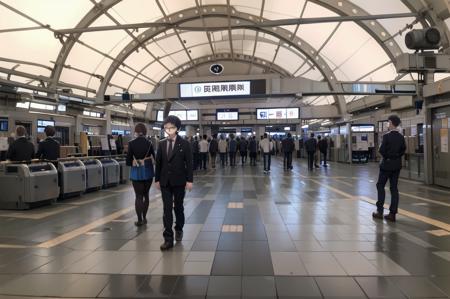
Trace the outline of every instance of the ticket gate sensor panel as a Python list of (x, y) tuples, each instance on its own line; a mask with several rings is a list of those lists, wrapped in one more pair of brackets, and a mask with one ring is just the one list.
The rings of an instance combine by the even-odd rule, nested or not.
[(103, 169), (102, 165), (100, 161), (96, 159), (92, 159), (88, 160), (84, 160), (83, 163), (85, 167), (86, 171), (86, 192), (95, 191), (99, 190), (102, 188), (103, 184)]
[(59, 195), (58, 178), (58, 173), (56, 167), (51, 163), (38, 163), (34, 164), (6, 164), (0, 165), (0, 190), (2, 190), (0, 198), (0, 208), (5, 209), (9, 209), (22, 210), (55, 202)]
[(58, 169), (60, 181), (60, 197), (61, 199), (74, 196), (78, 196), (85, 192), (86, 188), (86, 170), (84, 165), (81, 161), (78, 160), (74, 161), (60, 161), (58, 164)]
[(120, 182), (121, 184), (125, 184), (129, 181), (130, 173), (130, 167), (126, 165), (126, 159), (124, 158), (116, 158), (115, 160), (119, 163), (120, 167)]
[(119, 184), (120, 180), (120, 167), (119, 163), (115, 160), (113, 159), (108, 158), (104, 159), (101, 159), (100, 162), (102, 163), (103, 171), (103, 188), (107, 188), (116, 186)]

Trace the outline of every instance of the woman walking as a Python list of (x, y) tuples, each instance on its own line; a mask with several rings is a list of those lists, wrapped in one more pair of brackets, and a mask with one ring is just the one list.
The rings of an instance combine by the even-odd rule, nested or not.
[(147, 220), (146, 217), (149, 206), (149, 191), (153, 180), (154, 174), (153, 162), (155, 157), (154, 149), (152, 143), (146, 138), (147, 130), (144, 124), (138, 123), (135, 127), (135, 136), (137, 137), (128, 143), (128, 150), (126, 164), (131, 167), (130, 176), (135, 193), (135, 208), (137, 216), (136, 226), (141, 226), (147, 224)]

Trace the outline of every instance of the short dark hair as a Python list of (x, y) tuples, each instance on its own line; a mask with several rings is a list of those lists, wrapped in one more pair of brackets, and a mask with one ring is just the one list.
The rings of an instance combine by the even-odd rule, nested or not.
[(47, 136), (51, 137), (55, 135), (55, 128), (53, 126), (49, 125), (45, 127), (44, 131), (46, 135)]
[(314, 137), (314, 133), (311, 133), (310, 136), (312, 139)]
[(317, 138), (320, 140), (322, 138), (321, 134), (320, 136), (319, 134)]
[(292, 137), (291, 133), (289, 133), (288, 132), (287, 137)]
[(266, 133), (264, 133), (263, 137), (266, 138), (268, 137), (268, 134)]
[(164, 120), (163, 125), (164, 126), (169, 123), (173, 124), (179, 131), (181, 127), (181, 121), (178, 117), (173, 115), (170, 115)]
[(399, 126), (401, 122), (400, 118), (396, 115), (393, 115), (389, 116), (388, 120), (391, 121), (394, 126), (397, 127)]
[(207, 135), (205, 133), (203, 136), (204, 137), (202, 138), (206, 140), (207, 139)]
[(17, 137), (21, 137), (25, 136), (27, 132), (24, 126), (18, 125), (16, 128), (16, 135)]
[(147, 130), (146, 126), (142, 123), (139, 123), (135, 125), (135, 127), (134, 132), (137, 133), (137, 134), (143, 136), (141, 135), (145, 135), (147, 134)]

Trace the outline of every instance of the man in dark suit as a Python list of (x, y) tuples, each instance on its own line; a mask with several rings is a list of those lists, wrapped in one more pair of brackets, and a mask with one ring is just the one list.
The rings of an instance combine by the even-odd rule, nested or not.
[(326, 167), (327, 167), (327, 159), (328, 143), (326, 137), (322, 138), (321, 137), (318, 143), (318, 146), (319, 150), (322, 155), (323, 159), (323, 166)]
[(383, 215), (385, 198), (385, 189), (384, 189), (388, 179), (389, 179), (391, 196), (390, 213), (384, 216), (386, 220), (395, 222), (399, 203), (398, 180), (403, 161), (401, 159), (405, 152), (406, 148), (404, 137), (399, 131), (398, 127), (401, 122), (398, 116), (393, 115), (388, 118), (389, 124), (389, 132), (383, 136), (383, 139), (379, 151), (383, 158), (380, 164), (380, 171), (377, 184), (378, 200), (376, 204), (378, 210), (372, 214), (373, 217), (379, 219), (383, 219)]
[(175, 233), (175, 241), (181, 241), (183, 237), (184, 215), (184, 208), (183, 203), (186, 189), (190, 191), (193, 185), (193, 168), (192, 163), (193, 161), (190, 143), (178, 136), (177, 133), (181, 126), (181, 122), (179, 118), (175, 116), (168, 116), (163, 123), (164, 129), (168, 137), (159, 143), (156, 159), (155, 178), (155, 186), (161, 190), (164, 210), (163, 216), (164, 228), (163, 236), (165, 241), (160, 247), (162, 251), (167, 250), (173, 247), (174, 239), (174, 234), (172, 229), (173, 221), (173, 215), (172, 210), (174, 210), (176, 218)]
[(11, 161), (29, 161), (33, 159), (35, 152), (33, 143), (27, 140), (26, 135), (26, 128), (20, 125), (16, 127), (16, 139), (9, 147), (7, 154), (7, 159)]
[(284, 153), (284, 159), (283, 163), (284, 167), (284, 170), (291, 170), (293, 169), (292, 164), (292, 154), (295, 149), (295, 146), (291, 133), (288, 133), (286, 139), (285, 137), (282, 141), (282, 149)]
[(313, 170), (314, 162), (314, 157), (317, 147), (317, 142), (315, 138), (314, 137), (314, 133), (312, 133), (311, 132), (310, 137), (304, 144), (305, 144), (305, 148), (307, 152), (308, 158), (308, 168), (310, 171)]
[(38, 159), (51, 160), (53, 161), (58, 159), (60, 156), (60, 145), (58, 141), (53, 138), (55, 134), (55, 128), (52, 126), (46, 126), (45, 130), (44, 131), (47, 137), (47, 138), (42, 141), (38, 144), (38, 150), (36, 156)]

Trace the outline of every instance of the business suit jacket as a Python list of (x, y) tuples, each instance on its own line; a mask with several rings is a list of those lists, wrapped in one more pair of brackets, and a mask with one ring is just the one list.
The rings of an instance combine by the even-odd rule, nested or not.
[(288, 137), (282, 140), (282, 146), (283, 152), (293, 152), (295, 149), (295, 145), (293, 139), (290, 137)]
[(19, 137), (21, 138), (16, 139), (9, 147), (7, 154), (7, 159), (11, 160), (12, 161), (29, 161), (33, 159), (35, 153), (34, 149), (34, 145), (24, 137)]
[(36, 157), (40, 159), (51, 160), (57, 160), (60, 156), (60, 145), (58, 141), (52, 138), (49, 137), (39, 143), (38, 146), (38, 150), (36, 156)]
[(169, 185), (175, 187), (185, 186), (187, 182), (193, 182), (193, 158), (190, 143), (179, 136), (177, 136), (175, 143), (174, 142), (172, 153), (170, 157), (167, 156), (167, 152), (168, 140), (166, 139), (162, 140), (159, 144), (156, 157), (155, 178), (155, 182), (160, 182), (161, 186), (165, 187)]
[[(143, 136), (140, 136), (128, 142), (128, 151), (126, 159), (126, 163), (128, 166), (132, 166), (133, 156), (138, 160), (141, 160), (145, 158), (151, 157), (155, 158), (154, 149), (152, 143)], [(146, 167), (153, 167), (151, 160), (152, 159), (148, 159), (144, 162)]]
[(382, 141), (379, 151), (383, 158), (383, 159), (380, 165), (380, 170), (391, 171), (397, 171), (401, 169), (402, 165), (401, 161), (401, 157), (405, 154), (406, 148), (405, 140), (403, 136), (397, 131), (391, 131), (384, 135)]

